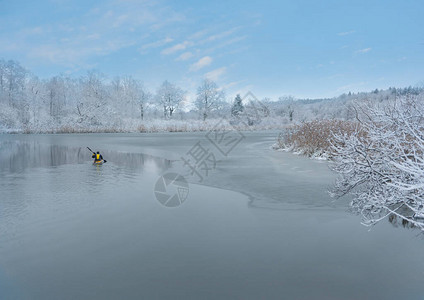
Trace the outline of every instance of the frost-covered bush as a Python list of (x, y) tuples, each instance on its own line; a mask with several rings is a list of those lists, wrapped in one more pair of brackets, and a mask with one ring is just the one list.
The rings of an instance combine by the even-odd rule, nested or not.
[(361, 127), (366, 131), (366, 135), (355, 135), (335, 134), (332, 148), (334, 157), (334, 169), (339, 175), (332, 192), (332, 196), (339, 197), (349, 194), (353, 195), (351, 206), (352, 210), (362, 215), (364, 224), (372, 225), (389, 216), (391, 220), (397, 219), (424, 230), (424, 110), (423, 97), (406, 97), (382, 106), (372, 106), (366, 105), (358, 108), (358, 114)]

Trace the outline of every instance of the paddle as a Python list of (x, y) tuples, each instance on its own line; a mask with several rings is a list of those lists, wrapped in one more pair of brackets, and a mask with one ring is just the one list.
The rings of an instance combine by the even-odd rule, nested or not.
[[(93, 150), (88, 147), (87, 148), (88, 150), (94, 154), (96, 154)], [(105, 164), (107, 162), (104, 158), (103, 161)]]

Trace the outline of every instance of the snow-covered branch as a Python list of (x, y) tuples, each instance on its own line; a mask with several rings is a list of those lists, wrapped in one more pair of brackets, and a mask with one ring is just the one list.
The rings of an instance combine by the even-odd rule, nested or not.
[(407, 96), (382, 106), (370, 105), (362, 105), (358, 110), (365, 112), (364, 117), (359, 119), (361, 127), (366, 134), (361, 136), (353, 135), (335, 134), (332, 148), (334, 164), (333, 168), (339, 175), (331, 194), (336, 197), (352, 194), (351, 208), (362, 215), (364, 224), (371, 225), (376, 223), (387, 216), (395, 216), (424, 231), (424, 117), (423, 113), (424, 109), (423, 96), (415, 97)]

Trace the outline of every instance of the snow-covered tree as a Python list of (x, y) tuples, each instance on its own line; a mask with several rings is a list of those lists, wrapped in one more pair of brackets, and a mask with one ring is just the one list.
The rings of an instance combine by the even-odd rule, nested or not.
[(112, 102), (114, 103), (115, 109), (123, 113), (127, 116), (132, 118), (136, 118), (140, 117), (142, 121), (144, 117), (145, 104), (149, 100), (151, 96), (149, 92), (145, 89), (142, 82), (135, 79), (130, 76), (126, 76), (124, 77), (117, 77), (111, 82), (112, 90), (111, 94), (112, 96)]
[(240, 115), (240, 113), (242, 113), (244, 109), (241, 96), (238, 94), (237, 94), (234, 100), (231, 110), (231, 115), (234, 117), (236, 117)]
[(243, 111), (238, 107), (225, 101), (223, 91), (212, 81), (206, 80), (199, 86), (194, 104), (196, 109), (188, 112), (179, 109), (178, 117), (174, 116), (176, 110), (184, 104), (184, 92), (167, 81), (158, 89), (157, 97), (152, 97), (139, 80), (128, 76), (120, 77), (110, 81), (104, 76), (96, 72), (90, 72), (84, 77), (71, 77), (60, 75), (40, 80), (17, 62), (0, 59), (0, 130), (14, 130), (30, 132), (34, 131), (39, 132), (53, 131), (63, 128), (85, 130), (91, 130), (94, 126), (96, 130), (119, 128), (125, 130), (133, 130), (145, 117), (152, 119), (163, 117), (186, 120), (198, 117), (199, 113), (201, 119), (238, 114), (237, 118), (240, 122), (251, 125), (259, 123), (265, 117), (272, 116), (269, 121), (278, 126), (283, 124), (317, 120), (354, 120), (356, 114), (350, 108), (354, 101), (361, 101), (366, 98), (373, 103), (387, 103), (400, 96), (421, 94), (424, 90), (423, 86), (390, 89), (358, 93), (345, 93), (338, 97), (325, 99), (299, 99), (295, 100), (291, 97), (282, 97), (277, 101), (256, 101), (252, 102), (243, 98)]
[(182, 89), (167, 81), (164, 81), (157, 91), (155, 97), (156, 102), (163, 108), (163, 115), (165, 119), (172, 118), (172, 116), (175, 111), (183, 101), (185, 96), (185, 92)]
[(6, 102), (11, 106), (18, 106), (20, 101), (24, 100), (23, 97), (27, 75), (28, 73), (26, 69), (21, 66), (18, 62), (12, 60), (6, 61), (4, 60), (0, 60), (0, 101)]
[(32, 76), (27, 82), (26, 87), (25, 96), (28, 101), (29, 105), (29, 121), (32, 126), (38, 126), (40, 121), (44, 118), (43, 114), (45, 110), (44, 109), (44, 105), (43, 101), (44, 99), (43, 95), (45, 94), (45, 86), (42, 81), (40, 81), (36, 76)]
[(200, 86), (198, 87), (197, 92), (197, 97), (195, 103), (195, 105), (199, 112), (202, 116), (203, 120), (206, 120), (210, 113), (221, 108), (224, 104), (225, 94), (222, 89), (218, 88), (217, 84), (213, 81), (208, 79), (204, 79)]
[(289, 119), (290, 122), (292, 122), (294, 117), (295, 107), (296, 109), (296, 104), (295, 99), (291, 96), (287, 96), (283, 97), (280, 97), (280, 99), (278, 99), (284, 103), (284, 107), (283, 110)]
[(269, 117), (271, 113), (269, 105), (270, 105), (271, 99), (267, 97), (264, 97), (259, 103), (258, 108), (263, 116), (264, 117)]
[(138, 91), (139, 91), (138, 98), (137, 103), (138, 101), (139, 112), (140, 114), (139, 115), (141, 120), (144, 120), (145, 110), (146, 110), (146, 106), (148, 103), (152, 98), (152, 94), (148, 91), (142, 86), (141, 85)]
[(110, 115), (110, 107), (108, 104), (109, 96), (104, 84), (104, 76), (99, 73), (94, 71), (90, 71), (85, 77), (80, 80), (80, 85), (82, 93), (82, 97), (77, 105), (77, 111), (79, 118), (79, 122), (87, 122), (91, 125), (101, 125), (103, 121), (109, 121), (111, 116)]
[(48, 80), (45, 84), (46, 93), (45, 97), (46, 97), (45, 101), (48, 107), (49, 115), (53, 117), (57, 118), (63, 115), (63, 111), (66, 105), (67, 89), (66, 85), (65, 80), (62, 76), (55, 76)]
[(364, 105), (357, 108), (357, 117), (360, 125), (356, 134), (346, 135), (335, 135), (333, 145), (333, 153), (335, 161), (334, 170), (340, 174), (331, 195), (338, 197), (348, 194), (353, 194), (351, 206), (354, 211), (361, 214), (366, 225), (372, 225), (388, 216), (395, 216), (424, 231), (424, 101), (423, 97), (412, 97), (408, 96), (397, 100), (392, 103), (386, 103), (378, 106), (372, 105)]
[(270, 112), (268, 106), (263, 103), (263, 102), (256, 99), (254, 99), (249, 101), (249, 102), (245, 104), (245, 108), (243, 114), (243, 115), (247, 120), (248, 125), (250, 126), (261, 123), (263, 119), (269, 116)]

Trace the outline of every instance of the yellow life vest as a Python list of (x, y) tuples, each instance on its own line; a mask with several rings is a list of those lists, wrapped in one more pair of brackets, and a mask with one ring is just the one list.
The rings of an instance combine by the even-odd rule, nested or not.
[(96, 154), (96, 161), (100, 161), (100, 154)]

